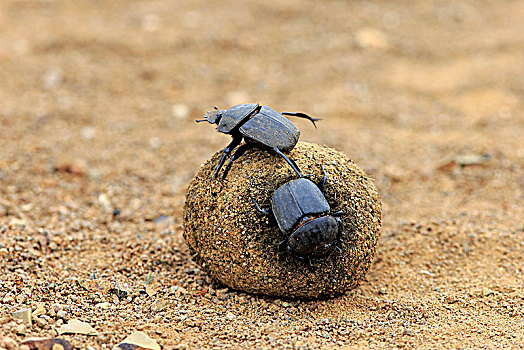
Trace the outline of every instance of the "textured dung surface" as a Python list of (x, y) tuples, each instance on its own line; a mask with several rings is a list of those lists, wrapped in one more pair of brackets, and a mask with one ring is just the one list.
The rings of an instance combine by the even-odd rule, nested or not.
[(373, 258), (381, 224), (381, 202), (373, 183), (357, 165), (341, 153), (329, 148), (300, 142), (290, 154), (305, 174), (314, 174), (313, 181), (319, 183), (323, 176), (319, 164), (323, 164), (328, 174), (328, 178), (324, 192), (333, 212), (342, 210), (345, 214), (341, 217), (347, 237), (341, 245), (342, 252), (337, 251), (325, 258), (312, 260), (312, 267), (305, 261), (278, 250), (279, 242), (285, 239), (285, 235), (279, 230), (274, 219), (266, 217), (257, 211), (250, 198), (255, 198), (263, 208), (268, 208), (275, 189), (297, 177), (287, 164), (279, 157), (257, 149), (247, 152), (232, 168), (226, 180), (212, 181), (211, 176), (222, 152), (218, 152), (204, 164), (189, 186), (184, 214), (185, 237), (194, 258), (212, 277), (233, 288), (260, 294), (279, 296), (310, 298), (340, 294), (357, 286), (368, 270)]

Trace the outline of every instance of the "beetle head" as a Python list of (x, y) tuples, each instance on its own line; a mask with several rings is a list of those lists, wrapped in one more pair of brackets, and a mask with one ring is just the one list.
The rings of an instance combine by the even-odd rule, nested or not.
[(198, 122), (208, 121), (210, 124), (217, 124), (219, 123), (221, 118), (224, 111), (219, 109), (215, 105), (215, 109), (214, 111), (210, 111), (204, 114), (204, 119), (200, 119), (195, 121)]
[(288, 243), (290, 251), (298, 255), (316, 257), (321, 257), (329, 255), (335, 247), (339, 230), (339, 224), (333, 216), (328, 215), (309, 220), (300, 226), (292, 233), (288, 239)]

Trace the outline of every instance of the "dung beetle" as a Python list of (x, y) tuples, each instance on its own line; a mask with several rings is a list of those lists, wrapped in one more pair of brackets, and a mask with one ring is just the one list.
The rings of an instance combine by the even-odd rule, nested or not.
[(336, 243), (341, 242), (344, 235), (342, 220), (338, 217), (344, 213), (340, 210), (331, 214), (329, 205), (322, 191), (327, 179), (327, 174), (323, 166), (321, 166), (324, 176), (319, 186), (307, 178), (301, 178), (289, 181), (277, 189), (272, 196), (271, 209), (262, 209), (254, 198), (252, 199), (258, 210), (267, 215), (272, 213), (281, 231), (287, 236), (280, 244), (280, 250), (286, 251), (305, 259), (326, 257), (336, 249), (340, 250)]
[(215, 111), (208, 112), (204, 115), (204, 119), (196, 120), (196, 122), (208, 121), (211, 124), (217, 124), (217, 130), (222, 133), (229, 134), (233, 137), (232, 141), (224, 150), (221, 158), (213, 174), (213, 180), (217, 177), (219, 171), (232, 150), (240, 144), (243, 138), (245, 140), (245, 144), (239, 147), (231, 157), (224, 171), (222, 178), (225, 179), (233, 162), (238, 158), (244, 154), (247, 149), (254, 147), (269, 149), (283, 157), (286, 161), (301, 178), (302, 176), (299, 169), (295, 162), (287, 157), (283, 152), (289, 152), (294, 148), (298, 141), (300, 133), (299, 129), (283, 115), (292, 116), (308, 119), (316, 126), (315, 122), (321, 119), (311, 117), (303, 113), (295, 113), (285, 112), (279, 113), (267, 106), (263, 106), (253, 103), (247, 103), (234, 106), (226, 110), (221, 110), (215, 107)]

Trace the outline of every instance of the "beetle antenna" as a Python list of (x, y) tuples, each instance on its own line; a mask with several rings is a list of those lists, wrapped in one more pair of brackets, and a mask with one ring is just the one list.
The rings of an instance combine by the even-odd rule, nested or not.
[(205, 119), (198, 119), (200, 120), (195, 120), (197, 123), (205, 121), (208, 121)]

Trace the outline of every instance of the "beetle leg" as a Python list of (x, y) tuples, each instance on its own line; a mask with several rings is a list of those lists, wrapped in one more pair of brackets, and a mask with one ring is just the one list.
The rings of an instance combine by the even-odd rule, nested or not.
[(279, 251), (283, 252), (285, 251), (289, 252), (290, 250), (290, 248), (288, 244), (287, 245), (287, 240), (284, 240), (279, 243)]
[(336, 243), (335, 242), (335, 247), (336, 247), (338, 251), (342, 251), (342, 248), (338, 245), (341, 245), (344, 241), (343, 236), (345, 236), (345, 233), (341, 231)]
[(289, 158), (281, 151), (276, 147), (275, 146), (272, 150), (279, 155), (282, 156), (291, 167), (298, 175), (301, 179), (303, 177), (297, 165), (293, 160)]
[(315, 121), (323, 120), (320, 118), (313, 118), (308, 115), (304, 113), (298, 112), (283, 112), (280, 114), (284, 115), (297, 117), (307, 119), (311, 121), (315, 127), (316, 129), (317, 127)]
[(312, 261), (310, 257), (308, 256), (296, 255), (296, 259), (297, 257), (300, 261), (305, 262), (307, 262), (309, 266), (309, 267), (313, 267)]
[[(339, 233), (345, 234), (341, 231), (343, 231), (343, 224), (342, 220), (338, 217), (335, 217), (335, 219), (338, 225), (339, 231)], [(336, 213), (335, 214), (339, 213), (343, 213), (341, 211)], [(329, 215), (334, 216), (334, 214), (331, 214)]]
[(242, 139), (242, 137), (235, 137), (228, 146), (226, 146), (222, 154), (222, 156), (215, 170), (212, 178), (215, 179), (217, 176), (219, 171), (223, 165), (225, 161), (225, 160), (229, 155), (233, 149), (239, 145)]
[(266, 215), (270, 215), (269, 209), (262, 209), (258, 203), (253, 197), (252, 200), (256, 207), (258, 211)]
[[(321, 163), (320, 165), (321, 169), (323, 173), (323, 179), (322, 179), (320, 184), (317, 185), (318, 188), (323, 192), (324, 187), (327, 180), (327, 173), (323, 165)], [(314, 154), (312, 156), (315, 161), (317, 161), (317, 160)]]
[(324, 175), (322, 180), (320, 184), (318, 186), (321, 191), (323, 191), (327, 180), (327, 173), (323, 165), (322, 164), (320, 165)]
[[(335, 213), (330, 213), (330, 215), (336, 217), (340, 216), (344, 214), (345, 213), (341, 210), (342, 211), (333, 212)], [(337, 220), (341, 220), (339, 219), (337, 218)]]
[(231, 167), (233, 162), (238, 158), (244, 154), (247, 149), (254, 147), (250, 144), (245, 144), (241, 146), (240, 146), (237, 150), (231, 157), (223, 172), (222, 179), (225, 179)]

